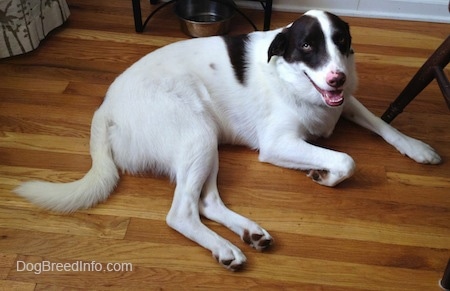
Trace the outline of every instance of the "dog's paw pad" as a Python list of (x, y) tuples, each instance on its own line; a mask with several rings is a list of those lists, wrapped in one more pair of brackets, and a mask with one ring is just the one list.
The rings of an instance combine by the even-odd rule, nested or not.
[(244, 262), (237, 262), (234, 260), (220, 260), (216, 258), (219, 262), (222, 265), (226, 268), (232, 271), (237, 271), (241, 270), (244, 266)]
[(241, 270), (244, 266), (246, 261), (246, 258), (244, 254), (236, 247), (232, 245), (227, 246), (229, 247), (225, 247), (221, 249), (214, 253), (213, 254), (214, 257), (222, 266), (231, 271), (237, 271)]
[(350, 167), (349, 170), (341, 171), (335, 171), (331, 172), (327, 170), (310, 170), (307, 175), (307, 177), (311, 178), (314, 182), (318, 183), (318, 184), (330, 187), (334, 187), (335, 186), (344, 180), (352, 176), (354, 172), (354, 167)]
[(307, 175), (307, 176), (316, 182), (320, 182), (326, 180), (329, 172), (325, 170), (310, 170)]
[(273, 244), (273, 238), (265, 231), (261, 229), (261, 233), (250, 233), (250, 231), (244, 229), (244, 233), (242, 237), (242, 240), (254, 248), (258, 250), (262, 250), (267, 248)]

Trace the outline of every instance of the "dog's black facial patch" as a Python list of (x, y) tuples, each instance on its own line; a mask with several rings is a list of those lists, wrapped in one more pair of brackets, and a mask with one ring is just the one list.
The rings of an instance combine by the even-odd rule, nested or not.
[(351, 46), (351, 38), (349, 25), (337, 16), (333, 14), (326, 12), (326, 14), (329, 19), (331, 23), (331, 27), (333, 28), (332, 35), (333, 42), (335, 43), (339, 50), (342, 54), (347, 56), (353, 53)]
[(270, 48), (277, 48), (271, 51), (269, 47), (269, 61), (272, 55), (278, 55), (283, 57), (288, 63), (302, 62), (312, 69), (317, 69), (326, 63), (329, 57), (326, 50), (325, 36), (319, 22), (316, 18), (306, 15), (304, 15), (293, 23), (291, 27), (287, 28), (280, 33), (283, 35), (278, 35), (271, 44)]
[(246, 43), (248, 39), (248, 35), (242, 35), (238, 36), (224, 36), (223, 38), (227, 47), (229, 57), (236, 77), (241, 84), (245, 84), (245, 76), (247, 64), (246, 59)]

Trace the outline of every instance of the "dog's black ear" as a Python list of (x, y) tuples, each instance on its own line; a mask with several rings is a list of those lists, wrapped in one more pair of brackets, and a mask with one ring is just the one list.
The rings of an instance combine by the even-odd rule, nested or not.
[(286, 49), (287, 43), (287, 39), (286, 32), (282, 32), (278, 34), (277, 34), (275, 38), (269, 47), (268, 52), (268, 62), (270, 62), (272, 56), (277, 55), (275, 56), (279, 56), (283, 55)]

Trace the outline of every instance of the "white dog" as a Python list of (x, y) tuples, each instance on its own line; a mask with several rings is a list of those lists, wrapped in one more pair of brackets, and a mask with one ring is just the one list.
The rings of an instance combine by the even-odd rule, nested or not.
[(273, 243), (272, 237), (256, 223), (228, 209), (220, 199), (217, 184), (219, 143), (240, 144), (259, 150), (259, 159), (279, 166), (309, 171), (309, 176), (320, 185), (333, 186), (351, 176), (355, 169), (355, 163), (349, 155), (312, 145), (306, 140), (316, 137), (329, 137), (341, 115), (378, 134), (402, 153), (420, 163), (438, 164), (442, 159), (429, 145), (404, 135), (372, 114), (352, 96), (357, 84), (349, 26), (338, 17), (327, 12), (310, 11), (285, 28), (264, 32), (256, 32), (235, 37), (209, 37), (178, 42), (157, 50), (139, 60), (116, 79), (107, 92), (105, 100), (93, 117), (90, 147), (93, 168), (81, 179), (70, 183), (26, 182), (14, 191), (44, 208), (62, 212), (68, 212), (90, 207), (106, 199), (113, 190), (119, 178), (118, 168), (131, 174), (150, 170), (167, 174), (177, 183), (172, 206), (167, 216), (168, 225), (212, 252), (220, 264), (231, 270), (238, 270), (246, 261), (244, 254), (235, 246), (202, 224), (200, 215), (227, 226), (247, 243), (260, 251)]

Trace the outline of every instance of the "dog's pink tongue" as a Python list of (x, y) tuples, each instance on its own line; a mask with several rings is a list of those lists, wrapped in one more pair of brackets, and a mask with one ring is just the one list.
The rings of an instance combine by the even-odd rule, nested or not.
[(325, 100), (326, 103), (330, 106), (338, 106), (342, 104), (344, 100), (343, 96), (343, 92), (342, 90), (338, 90), (336, 91), (327, 91), (323, 92), (323, 96)]

